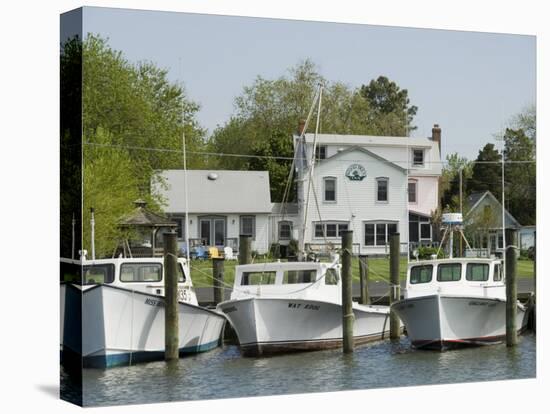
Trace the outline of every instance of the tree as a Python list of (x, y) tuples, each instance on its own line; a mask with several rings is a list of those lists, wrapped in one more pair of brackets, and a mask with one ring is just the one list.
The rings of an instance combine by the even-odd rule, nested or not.
[(391, 81), (385, 76), (380, 76), (375, 80), (371, 80), (368, 85), (362, 85), (360, 90), (361, 94), (369, 103), (372, 110), (370, 114), (372, 118), (370, 121), (378, 124), (380, 129), (384, 129), (385, 135), (394, 135), (399, 136), (406, 135), (407, 132), (416, 129), (412, 124), (413, 119), (417, 112), (418, 108), (410, 103), (407, 89), (401, 89), (395, 82)]
[(472, 169), (472, 177), (467, 183), (467, 190), (469, 194), (488, 190), (492, 192), (495, 197), (500, 200), (502, 192), (502, 167), (500, 163), (501, 159), (501, 155), (492, 143), (488, 143), (479, 152)]
[[(123, 54), (110, 48), (105, 39), (89, 34), (83, 42), (76, 38), (63, 45), (61, 64), (61, 84), (62, 96), (67, 96), (62, 102), (62, 110), (76, 118), (62, 121), (62, 132), (69, 137), (61, 144), (68, 148), (76, 144), (82, 155), (82, 166), (79, 155), (77, 168), (83, 174), (77, 174), (78, 180), (83, 176), (82, 187), (83, 240), (89, 250), (89, 211), (92, 206), (96, 212), (96, 251), (101, 255), (112, 254), (113, 246), (123, 235), (116, 225), (117, 220), (134, 208), (133, 201), (138, 198), (146, 199), (151, 210), (161, 210), (163, 201), (158, 195), (150, 193), (151, 182), (159, 179), (159, 170), (182, 167), (182, 132), (185, 131), (188, 152), (203, 151), (205, 131), (199, 125), (195, 118), (200, 106), (187, 98), (183, 87), (167, 80), (167, 71), (149, 62), (131, 63), (124, 58)], [(70, 203), (64, 203), (62, 214), (65, 231), (70, 224)], [(188, 168), (197, 168), (205, 164), (201, 157), (189, 157)], [(71, 98), (68, 90), (82, 79), (81, 95)], [(63, 185), (68, 188), (69, 177)], [(68, 158), (62, 152), (62, 159)]]
[(464, 157), (463, 157), (456, 153), (446, 155), (446, 165), (443, 169), (439, 188), (441, 203), (444, 209), (448, 208), (453, 211), (459, 211), (460, 205), (460, 172), (462, 169), (462, 185), (463, 209), (465, 212), (464, 206), (467, 195), (466, 190), (466, 182), (472, 177), (473, 171), (473, 164)]
[(516, 130), (507, 128), (504, 134), (505, 150), (504, 149), (505, 169), (505, 179), (506, 187), (505, 192), (506, 206), (510, 213), (523, 225), (531, 225), (536, 223), (536, 174), (535, 153), (535, 142), (527, 136), (523, 129)]
[[(323, 85), (323, 91), (320, 121), (320, 133), (379, 135), (391, 135), (396, 129), (391, 123), (399, 123), (399, 115), (392, 113), (379, 114), (378, 119), (372, 112), (371, 105), (359, 89), (352, 89), (340, 82), (329, 82), (320, 75), (312, 62), (308, 60), (290, 69), (288, 75), (271, 80), (258, 77), (251, 85), (244, 88), (242, 94), (235, 99), (235, 112), (228, 122), (215, 130), (208, 144), (211, 152), (279, 157), (293, 157), (292, 134), (296, 132), (299, 120), (306, 118), (315, 96), (319, 84)], [(269, 161), (250, 157), (237, 157), (219, 156), (212, 159), (212, 165), (218, 168), (245, 169), (268, 169), (271, 180), (271, 195), (273, 201), (282, 201), (286, 180), (290, 170), (290, 162), (274, 158)], [(316, 113), (313, 117), (308, 133), (314, 129)]]

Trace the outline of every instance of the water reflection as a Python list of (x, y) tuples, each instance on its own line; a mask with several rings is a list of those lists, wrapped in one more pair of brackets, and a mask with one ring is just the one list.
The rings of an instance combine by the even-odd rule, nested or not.
[[(339, 349), (262, 358), (241, 358), (238, 346), (226, 346), (207, 353), (183, 358), (169, 365), (162, 361), (104, 370), (85, 369), (83, 381), (85, 405), (111, 405), (171, 401), (331, 391), (478, 381), (535, 377), (536, 355), (535, 339), (532, 335), (522, 336), (518, 348), (506, 348), (505, 344), (441, 352), (413, 350), (406, 336), (397, 342), (381, 341), (357, 347), (354, 353), (345, 355)], [(69, 376), (62, 371), (62, 388), (70, 390), (73, 386)]]

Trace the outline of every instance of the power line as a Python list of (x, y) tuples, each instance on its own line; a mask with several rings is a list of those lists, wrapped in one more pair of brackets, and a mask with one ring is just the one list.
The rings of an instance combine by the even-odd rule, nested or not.
[[(248, 154), (226, 153), (199, 151), (187, 151), (188, 154), (221, 157), (244, 158), (266, 159), (277, 160), (285, 160), (290, 161), (294, 160), (294, 157), (275, 156), (271, 156)], [(103, 144), (88, 142), (83, 142), (83, 145), (134, 150), (169, 153), (181, 155), (181, 150), (176, 150), (167, 148), (147, 147), (134, 146), (111, 144)], [(536, 163), (536, 160), (505, 160), (504, 164), (513, 164)], [(473, 164), (496, 164), (500, 165), (503, 161), (480, 161), (475, 160), (467, 162)], [(425, 161), (423, 165), (446, 165), (450, 163), (447, 161)], [(337, 162), (365, 162), (365, 159), (338, 159)], [(385, 160), (394, 163), (407, 163), (409, 160), (391, 160), (387, 159)]]

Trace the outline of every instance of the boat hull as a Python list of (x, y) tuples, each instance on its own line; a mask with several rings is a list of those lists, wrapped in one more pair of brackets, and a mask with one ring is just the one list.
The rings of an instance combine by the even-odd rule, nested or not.
[[(220, 304), (217, 308), (224, 312), (235, 330), (239, 339), (241, 353), (245, 356), (260, 356), (281, 353), (319, 350), (340, 347), (342, 343), (342, 309), (340, 305), (321, 301), (272, 298), (249, 298), (238, 300), (228, 301)], [(389, 333), (389, 309), (385, 307), (354, 306), (354, 343), (359, 344), (374, 340), (381, 339)]]
[[(403, 322), (413, 346), (417, 348), (443, 350), (456, 347), (484, 345), (500, 342), (505, 338), (506, 332), (505, 318), (506, 312), (506, 302), (502, 299), (445, 295), (431, 295), (407, 299), (394, 303), (392, 307)], [(517, 317), (518, 331), (524, 330), (527, 321), (525, 308), (518, 304)]]
[[(62, 312), (62, 361), (72, 361), (80, 359), (83, 367), (103, 368), (147, 361), (160, 360), (164, 358), (164, 297), (100, 284), (84, 291), (72, 285), (68, 284), (61, 287), (64, 305)], [(224, 326), (226, 319), (222, 314), (190, 304), (179, 302), (179, 345), (180, 355), (208, 351), (220, 345)]]

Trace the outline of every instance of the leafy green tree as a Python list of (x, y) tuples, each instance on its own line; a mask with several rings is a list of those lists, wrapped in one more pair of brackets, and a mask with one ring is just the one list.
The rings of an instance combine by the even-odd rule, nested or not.
[(523, 225), (531, 225), (536, 223), (536, 174), (535, 153), (535, 142), (521, 129), (516, 130), (507, 128), (504, 134), (505, 149), (504, 154), (505, 161), (510, 161), (505, 164), (505, 181), (506, 185), (505, 192), (506, 206), (510, 213)]
[[(62, 163), (68, 163), (66, 172), (73, 166), (72, 178), (82, 179), (82, 194), (83, 238), (85, 248), (89, 249), (89, 213), (92, 206), (96, 211), (96, 251), (98, 255), (111, 254), (116, 244), (124, 235), (116, 225), (118, 219), (132, 210), (134, 199), (145, 198), (151, 210), (160, 210), (163, 202), (158, 195), (150, 193), (151, 182), (159, 180), (159, 170), (182, 167), (182, 132), (185, 131), (187, 150), (191, 153), (201, 151), (205, 148), (204, 131), (195, 118), (200, 106), (187, 97), (182, 86), (169, 82), (166, 71), (149, 62), (130, 63), (121, 52), (111, 49), (106, 40), (94, 35), (88, 35), (83, 42), (76, 38), (62, 45), (61, 65), (62, 115), (61, 129), (63, 134), (62, 148), (73, 148), (62, 154)], [(75, 206), (68, 201), (78, 199), (73, 196), (64, 201), (62, 193), (62, 213), (63, 233), (70, 234), (70, 218)], [(188, 168), (199, 168), (206, 163), (201, 157), (188, 156)], [(62, 169), (62, 190), (70, 187), (70, 177), (64, 179)], [(63, 254), (69, 253), (64, 247)]]
[(467, 181), (467, 188), (468, 194), (490, 190), (496, 198), (500, 200), (502, 192), (502, 167), (500, 163), (501, 159), (501, 155), (492, 143), (488, 143), (480, 150), (473, 166), (471, 179)]
[(417, 128), (412, 123), (413, 119), (417, 112), (418, 108), (410, 103), (407, 89), (401, 89), (395, 82), (391, 81), (385, 76), (380, 76), (375, 80), (371, 80), (369, 84), (361, 87), (361, 94), (368, 102), (372, 110), (369, 114), (371, 117), (370, 121), (378, 125), (380, 129), (384, 131), (384, 135), (392, 135), (401, 136)]
[(443, 169), (439, 187), (441, 203), (444, 209), (448, 208), (453, 211), (459, 211), (460, 203), (460, 172), (462, 169), (462, 184), (463, 210), (466, 211), (464, 204), (468, 194), (466, 192), (466, 182), (472, 177), (473, 171), (473, 164), (464, 157), (455, 152), (446, 156), (446, 165)]
[[(258, 77), (251, 85), (244, 88), (242, 94), (235, 99), (235, 112), (228, 122), (215, 130), (208, 144), (211, 152), (222, 153), (286, 157), (293, 157), (292, 134), (296, 132), (299, 120), (306, 118), (313, 101), (319, 84), (323, 85), (323, 91), (320, 122), (320, 133), (379, 135), (392, 135), (396, 130), (391, 124), (398, 121), (399, 116), (391, 113), (379, 115), (380, 120), (372, 114), (371, 104), (362, 94), (360, 89), (352, 89), (340, 82), (330, 82), (321, 76), (312, 62), (308, 60), (290, 69), (288, 75), (271, 80)], [(243, 169), (267, 169), (270, 173), (272, 188), (272, 201), (282, 201), (284, 189), (291, 163), (286, 160), (258, 160), (223, 156), (212, 159), (212, 165), (220, 168)], [(307, 132), (314, 130), (316, 112)]]

